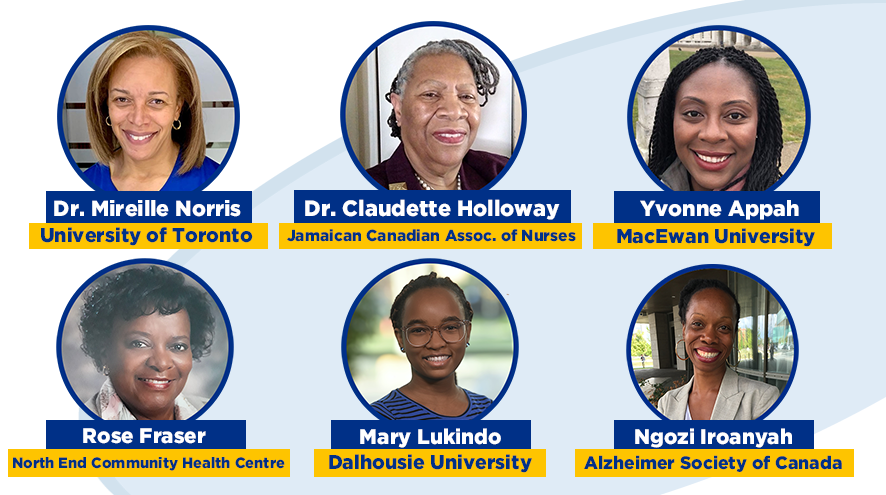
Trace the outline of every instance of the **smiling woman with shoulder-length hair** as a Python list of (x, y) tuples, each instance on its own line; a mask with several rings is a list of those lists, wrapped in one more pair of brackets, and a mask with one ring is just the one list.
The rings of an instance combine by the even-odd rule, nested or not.
[(194, 363), (209, 354), (214, 334), (214, 320), (208, 294), (201, 289), (187, 284), (181, 273), (155, 266), (134, 268), (104, 277), (89, 290), (84, 297), (79, 326), (82, 338), (81, 350), (91, 358), (96, 369), (107, 377), (100, 389), (86, 404), (91, 411), (103, 419), (116, 420), (160, 420), (187, 419), (197, 413), (207, 400), (182, 395)]
[(396, 338), (401, 352), (405, 354), (410, 364), (412, 377), (410, 381), (371, 405), (377, 413), (388, 419), (471, 419), (482, 413), (493, 402), (488, 398), (459, 387), (456, 380), (456, 371), (465, 356), (466, 349), (470, 344), (473, 310), (462, 289), (447, 277), (440, 279), (434, 271), (409, 282), (401, 291), (392, 304), (390, 316)]
[(215, 174), (218, 164), (205, 156), (206, 144), (204, 132), (200, 86), (195, 67), (183, 49), (171, 40), (147, 31), (126, 33), (114, 39), (97, 60), (89, 78), (86, 102), (86, 114), (91, 146), (99, 161), (83, 173), (100, 189), (108, 191), (190, 191), (198, 189)]
[(670, 189), (677, 191), (763, 191), (774, 185), (782, 175), (780, 169), (783, 144), (781, 119), (777, 96), (762, 65), (753, 57), (732, 47), (700, 49), (672, 70), (662, 90), (658, 103), (649, 148), (648, 168)]
[(391, 136), (401, 139), (401, 143), (390, 158), (367, 170), (368, 175), (386, 189), (397, 190), (462, 190), (481, 189), (493, 180), (506, 166), (508, 158), (500, 155), (471, 149), (480, 127), (481, 109), (495, 92), (499, 81), (499, 72), (495, 65), (470, 43), (456, 38), (430, 42), (414, 51), (404, 62), (385, 97), (394, 107), (387, 122), (391, 129)]

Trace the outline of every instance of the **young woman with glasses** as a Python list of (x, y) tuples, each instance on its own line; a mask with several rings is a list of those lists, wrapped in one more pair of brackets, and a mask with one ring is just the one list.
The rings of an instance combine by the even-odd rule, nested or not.
[(438, 278), (436, 273), (432, 272), (408, 283), (396, 298), (392, 306), (390, 316), (401, 352), (405, 354), (411, 366), (412, 379), (407, 383), (371, 405), (382, 416), (389, 419), (472, 419), (484, 411), (493, 402), (488, 398), (457, 386), (456, 371), (463, 359), (470, 340), (473, 311), (461, 288), (448, 278)]

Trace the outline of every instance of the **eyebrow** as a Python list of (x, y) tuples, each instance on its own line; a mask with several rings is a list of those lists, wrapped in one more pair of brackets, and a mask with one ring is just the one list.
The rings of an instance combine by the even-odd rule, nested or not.
[[(123, 335), (128, 336), (142, 336), (147, 338), (152, 339), (152, 337), (149, 333), (140, 331), (132, 331)], [(179, 335), (177, 336), (173, 336), (173, 339), (185, 339), (190, 340), (190, 335)]]
[[(123, 89), (116, 88), (113, 88), (108, 91), (111, 92), (119, 92), (127, 95), (132, 94), (128, 91)], [(169, 96), (168, 95), (170, 94), (164, 91), (152, 91), (147, 93), (149, 94), (147, 95), (156, 95), (160, 94)]]
[[(432, 79), (424, 79), (426, 80), (418, 81), (416, 84), (420, 86), (424, 84), (431, 84), (443, 86), (448, 86), (448, 84), (438, 80)], [(476, 82), (472, 81), (469, 83), (457, 83), (454, 87), (458, 88), (467, 86), (472, 88), (476, 88)]]
[[(413, 319), (404, 324), (404, 328), (414, 324), (421, 324), (425, 325), (429, 324), (425, 320), (421, 319)], [(441, 320), (441, 323), (452, 321), (462, 321), (458, 316), (447, 316)]]
[[(755, 106), (748, 101), (741, 99), (737, 99), (735, 100), (731, 100), (723, 103), (721, 106), (725, 106), (734, 104), (739, 103), (745, 104), (749, 106)], [(703, 104), (708, 104), (703, 100), (693, 96), (685, 96), (681, 99), (685, 100), (687, 99)]]
[[(690, 317), (695, 316), (697, 315), (702, 317), (706, 317), (706, 315), (704, 313), (694, 312), (689, 315)], [(725, 316), (721, 316), (717, 318), (719, 319), (728, 319), (732, 322), (732, 318), (724, 315)]]

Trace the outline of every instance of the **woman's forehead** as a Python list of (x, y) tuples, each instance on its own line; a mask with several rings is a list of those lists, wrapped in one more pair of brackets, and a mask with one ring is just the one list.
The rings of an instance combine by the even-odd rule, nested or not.
[(714, 287), (708, 287), (695, 292), (691, 297), (687, 305), (687, 315), (700, 310), (702, 305), (707, 307), (716, 306), (718, 310), (724, 310), (734, 314), (736, 303), (730, 295), (721, 289)]
[(422, 313), (436, 313), (448, 315), (455, 314), (462, 318), (464, 317), (463, 310), (455, 294), (449, 289), (442, 287), (429, 287), (420, 289), (409, 296), (405, 302), (404, 307), (404, 321), (414, 318), (420, 317)]
[(720, 60), (701, 66), (684, 79), (678, 88), (677, 93), (678, 98), (691, 94), (716, 91), (731, 95), (752, 97), (755, 104), (757, 96), (757, 86), (753, 78), (742, 68), (731, 64), (721, 58)]
[(411, 76), (407, 81), (407, 85), (414, 83), (419, 84), (428, 81), (434, 81), (447, 82), (447, 80), (455, 79), (460, 84), (475, 84), (474, 75), (467, 61), (459, 55), (452, 53), (438, 53), (425, 55), (416, 60), (414, 66)]

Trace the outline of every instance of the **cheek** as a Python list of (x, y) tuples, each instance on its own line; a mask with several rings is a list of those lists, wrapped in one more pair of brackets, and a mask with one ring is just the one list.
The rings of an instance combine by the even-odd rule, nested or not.
[(743, 147), (746, 152), (752, 154), (755, 149), (757, 133), (757, 127), (755, 122), (754, 125), (749, 125), (739, 133), (737, 134), (735, 138), (739, 145)]
[(429, 121), (433, 114), (428, 109), (416, 104), (409, 107), (405, 113), (404, 117), (411, 128), (415, 131), (420, 132), (427, 122)]
[(193, 359), (190, 353), (182, 356), (175, 359), (176, 366), (178, 370), (183, 376), (187, 376), (191, 370), (193, 365)]
[(111, 354), (106, 361), (107, 366), (108, 366), (112, 375), (125, 373), (126, 371), (137, 367), (139, 361), (138, 356), (132, 349), (111, 349)]
[(673, 126), (673, 133), (675, 146), (678, 147), (685, 145), (692, 139), (692, 126), (680, 120), (676, 119), (675, 118)]
[(479, 107), (473, 109), (469, 113), (469, 122), (472, 128), (478, 128), (480, 124), (481, 120), (481, 115)]

